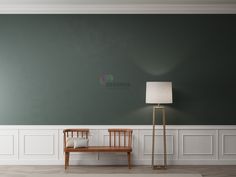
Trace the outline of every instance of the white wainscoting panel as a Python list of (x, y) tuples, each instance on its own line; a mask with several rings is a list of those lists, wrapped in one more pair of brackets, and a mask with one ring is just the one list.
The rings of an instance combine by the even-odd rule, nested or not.
[(47, 129), (40, 130), (42, 129), (28, 129), (26, 130), (19, 130), (19, 139), (20, 143), (19, 150), (19, 158), (22, 159), (39, 160), (43, 159), (52, 160), (58, 159), (58, 130)]
[(0, 130), (0, 159), (7, 159), (16, 160), (18, 157), (18, 131), (16, 130)]
[(179, 159), (188, 160), (192, 160), (196, 159), (201, 160), (212, 160), (217, 159), (218, 145), (217, 147), (218, 142), (217, 135), (217, 131), (215, 130), (180, 130), (179, 133)]
[[(152, 156), (152, 131), (151, 129), (149, 130), (140, 130), (139, 141), (139, 155), (141, 160), (145, 160), (147, 164), (151, 164), (150, 163)], [(167, 130), (166, 134), (167, 146), (167, 152), (168, 156), (167, 157), (169, 161), (169, 164), (173, 162), (170, 161), (178, 159), (177, 158), (178, 149), (177, 142), (177, 131), (175, 130)], [(163, 131), (161, 130), (156, 130), (155, 135), (155, 153), (154, 151), (155, 157), (155, 164), (162, 162), (163, 162), (163, 146), (164, 148), (163, 141)]]
[(182, 152), (183, 155), (213, 155), (213, 135), (183, 135), (182, 138), (183, 141)]
[(221, 146), (219, 147), (219, 151), (220, 159), (229, 160), (235, 160), (236, 158), (236, 130), (220, 130), (219, 133), (219, 139)]
[[(31, 125), (27, 126), (19, 125), (0, 125), (0, 165), (6, 165), (10, 164), (19, 165), (64, 165), (63, 140), (63, 129), (68, 128), (90, 128), (89, 139), (89, 145), (108, 145), (108, 128), (129, 128), (133, 129), (133, 142), (132, 163), (138, 165), (151, 165), (152, 143), (152, 126), (144, 125), (73, 125)], [(167, 128), (167, 149), (168, 165), (217, 165), (236, 165), (236, 126), (210, 125), (201, 126), (175, 125), (169, 125)], [(96, 165), (127, 164), (127, 157), (126, 153), (71, 153), (70, 164), (76, 165), (81, 164)], [(155, 164), (163, 163), (163, 135), (162, 126), (157, 126), (155, 140)]]

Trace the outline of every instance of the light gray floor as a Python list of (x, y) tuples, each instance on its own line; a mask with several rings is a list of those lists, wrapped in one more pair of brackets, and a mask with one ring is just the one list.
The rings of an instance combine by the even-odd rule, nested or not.
[(63, 166), (0, 166), (0, 177), (4, 176), (15, 177), (20, 177), (25, 175), (26, 174), (32, 174), (32, 177), (33, 177), (33, 174), (46, 174), (50, 177), (50, 174), (56, 175), (57, 174), (68, 173), (72, 174), (89, 173), (101, 174), (120, 173), (132, 173), (143, 174), (170, 173), (181, 173), (202, 174), (203, 177), (236, 177), (236, 166), (168, 166), (168, 170), (154, 170), (149, 166), (135, 166), (131, 168), (133, 169), (128, 169), (127, 166), (71, 166), (65, 171)]

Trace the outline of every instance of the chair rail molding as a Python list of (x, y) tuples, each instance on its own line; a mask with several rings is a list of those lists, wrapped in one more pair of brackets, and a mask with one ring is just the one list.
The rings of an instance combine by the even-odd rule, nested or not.
[[(138, 165), (151, 165), (152, 125), (0, 125), (0, 141), (2, 142), (0, 148), (0, 165), (64, 165), (63, 142), (63, 129), (70, 128), (90, 128), (90, 139), (89, 144), (103, 145), (108, 141), (107, 130), (109, 128), (129, 128), (133, 129), (133, 142), (132, 163)], [(168, 163), (170, 165), (204, 165), (236, 165), (236, 125), (167, 125), (167, 141)], [(127, 164), (126, 154), (89, 153), (81, 154), (71, 154), (71, 164), (98, 165), (107, 165), (111, 164), (122, 165)], [(155, 155), (156, 163), (161, 163), (163, 158), (162, 137), (162, 126), (156, 126), (156, 137), (157, 147)]]

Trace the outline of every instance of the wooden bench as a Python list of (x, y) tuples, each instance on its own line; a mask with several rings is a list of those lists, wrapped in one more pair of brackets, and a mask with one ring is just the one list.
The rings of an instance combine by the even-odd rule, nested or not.
[(109, 135), (109, 145), (107, 146), (92, 146), (77, 148), (71, 148), (66, 147), (66, 142), (68, 137), (82, 137), (88, 139), (89, 129), (66, 129), (63, 131), (64, 135), (64, 143), (65, 163), (65, 170), (69, 166), (69, 162), (70, 152), (126, 152), (128, 157), (128, 167), (131, 168), (131, 162), (132, 142), (132, 130), (130, 129), (108, 129)]

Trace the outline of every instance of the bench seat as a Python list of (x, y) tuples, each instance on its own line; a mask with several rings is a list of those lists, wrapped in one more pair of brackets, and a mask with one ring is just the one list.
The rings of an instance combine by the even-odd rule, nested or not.
[(131, 162), (132, 142), (132, 130), (130, 129), (108, 129), (109, 135), (109, 145), (105, 146), (92, 146), (76, 148), (66, 147), (66, 142), (69, 137), (80, 137), (88, 139), (89, 135), (89, 129), (66, 129), (62, 132), (64, 132), (64, 143), (65, 163), (65, 168), (66, 170), (69, 165), (69, 163), (70, 153), (81, 152), (109, 152), (120, 152), (127, 153), (128, 161), (128, 167), (131, 168)]
[(90, 147), (74, 148), (66, 148), (65, 147), (64, 152), (132, 152), (132, 148), (131, 147), (123, 146), (118, 147), (102, 146), (88, 146)]

